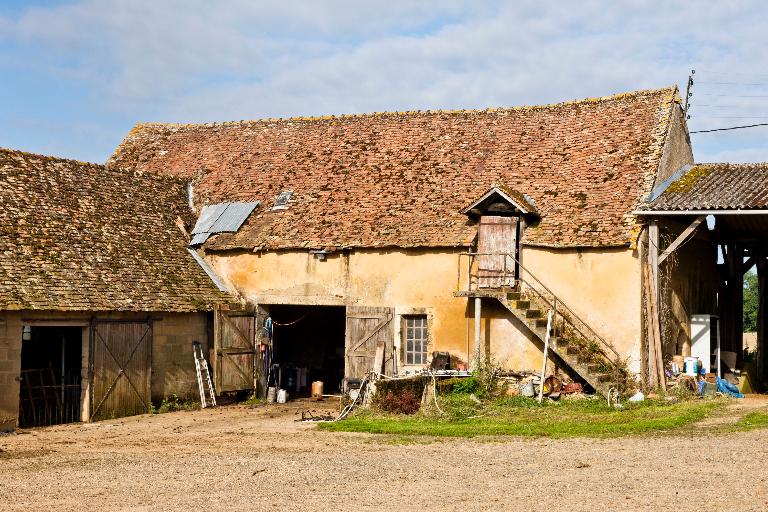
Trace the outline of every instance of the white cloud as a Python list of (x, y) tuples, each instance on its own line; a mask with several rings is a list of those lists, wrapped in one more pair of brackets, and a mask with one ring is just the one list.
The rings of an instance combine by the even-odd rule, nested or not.
[[(36, 66), (69, 78), (79, 78), (103, 111), (133, 116), (135, 120), (198, 121), (387, 110), (500, 106), (548, 102), (684, 82), (689, 68), (696, 66), (703, 80), (711, 70), (752, 72), (768, 69), (768, 54), (764, 51), (768, 30), (768, 10), (761, 1), (692, 4), (678, 1), (492, 2), (331, 1), (299, 3), (295, 2), (234, 0), (223, 4), (205, 1), (110, 1), (83, 0), (79, 3), (29, 10), (14, 21), (0, 18), (0, 33), (36, 55)], [(762, 147), (734, 148), (731, 139), (699, 137), (694, 142), (708, 155), (760, 157)], [(692, 128), (709, 128), (729, 123), (704, 108), (692, 110)], [(694, 98), (717, 102), (718, 85), (696, 84)], [(768, 110), (768, 100), (738, 98), (738, 111)]]

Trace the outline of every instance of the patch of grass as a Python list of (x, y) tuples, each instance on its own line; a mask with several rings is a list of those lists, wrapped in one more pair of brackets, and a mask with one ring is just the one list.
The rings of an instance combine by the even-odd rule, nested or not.
[(263, 401), (262, 399), (258, 397), (255, 393), (253, 393), (246, 399), (241, 403), (245, 405), (254, 406), (261, 405)]
[(327, 431), (363, 432), (401, 436), (409, 435), (461, 437), (490, 436), (539, 436), (555, 438), (580, 437), (611, 437), (677, 430), (703, 419), (724, 403), (720, 401), (692, 401), (671, 404), (665, 401), (648, 400), (619, 409), (612, 408), (603, 400), (562, 401), (539, 404), (536, 400), (517, 397), (504, 398), (484, 405), (472, 405), (465, 400), (452, 402), (458, 398), (449, 396), (440, 399), (447, 414), (440, 416), (424, 413), (413, 416), (393, 416), (364, 411), (354, 415), (344, 421), (320, 424), (320, 428)]
[(153, 405), (150, 412), (154, 414), (186, 410), (196, 410), (200, 408), (199, 402), (189, 399), (183, 399), (175, 394), (171, 394), (163, 399), (159, 407), (155, 408)]
[(738, 430), (746, 431), (758, 428), (764, 428), (768, 427), (768, 412), (752, 412), (739, 419), (735, 424), (735, 428)]

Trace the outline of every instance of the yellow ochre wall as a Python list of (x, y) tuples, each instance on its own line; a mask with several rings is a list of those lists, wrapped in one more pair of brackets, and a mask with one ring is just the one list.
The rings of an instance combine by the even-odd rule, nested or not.
[[(465, 362), (473, 344), (473, 306), (467, 299), (452, 296), (457, 287), (459, 255), (467, 249), (408, 249), (356, 250), (329, 254), (323, 262), (307, 251), (209, 253), (206, 257), (218, 274), (252, 304), (350, 305), (394, 307), (396, 316), (394, 324), (395, 344), (399, 346), (399, 315), (426, 310), (430, 318), (430, 351), (448, 351)], [(639, 366), (640, 326), (640, 270), (636, 255), (630, 249), (557, 249), (524, 247), (521, 259), (524, 265), (600, 334), (613, 342), (625, 357), (631, 356), (631, 366)], [(541, 367), (541, 350), (521, 324), (494, 299), (483, 299), (481, 324), (484, 353), (489, 353), (494, 361), (509, 369), (532, 370)], [(462, 273), (461, 285), (466, 286), (466, 275)]]

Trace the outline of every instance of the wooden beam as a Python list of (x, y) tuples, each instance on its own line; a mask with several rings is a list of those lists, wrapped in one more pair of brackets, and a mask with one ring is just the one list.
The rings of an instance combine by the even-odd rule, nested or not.
[(747, 261), (743, 263), (742, 270), (742, 275), (744, 274), (751, 269), (753, 265), (755, 265), (757, 261), (757, 257), (753, 255), (749, 257)]
[(662, 254), (658, 256), (658, 263), (660, 264), (680, 246), (698, 227), (704, 220), (706, 216), (699, 216), (667, 247)]

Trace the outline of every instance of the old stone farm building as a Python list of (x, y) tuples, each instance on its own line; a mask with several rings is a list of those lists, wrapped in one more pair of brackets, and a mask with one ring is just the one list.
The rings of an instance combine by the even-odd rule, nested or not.
[[(754, 214), (747, 221), (729, 195), (718, 205), (710, 201), (713, 191), (734, 183), (729, 170), (695, 165), (684, 116), (675, 87), (543, 106), (475, 111), (429, 111), (248, 121), (199, 125), (139, 124), (129, 133), (104, 167), (5, 151), (0, 162), (0, 390), (0, 415), (13, 424), (23, 408), (26, 365), (26, 348), (44, 337), (51, 352), (77, 344), (81, 378), (82, 417), (99, 417), (101, 345), (123, 346), (124, 327), (146, 332), (147, 359), (138, 375), (146, 390), (131, 390), (119, 362), (105, 362), (119, 382), (106, 394), (146, 397), (189, 392), (194, 383), (190, 342), (199, 340), (209, 351), (219, 392), (263, 386), (265, 370), (259, 346), (271, 334), (275, 362), (297, 368), (295, 379), (324, 381), (333, 389), (345, 377), (359, 377), (372, 369), (377, 349), (384, 354), (381, 371), (394, 374), (417, 370), (430, 362), (433, 352), (449, 352), (455, 365), (471, 365), (486, 356), (505, 369), (532, 370), (540, 366), (547, 310), (558, 309), (551, 362), (601, 393), (614, 384), (617, 365), (651, 382), (660, 379), (657, 363), (663, 355), (691, 351), (691, 315), (720, 315), (728, 338), (738, 304), (724, 311), (723, 290), (735, 290), (739, 254), (762, 261), (763, 202), (744, 196)], [(733, 261), (730, 275), (718, 271), (717, 246)], [(707, 231), (703, 219), (715, 212), (716, 229)], [(758, 165), (750, 172), (759, 182), (765, 169)], [(70, 356), (51, 356), (54, 366)], [(723, 345), (740, 353), (735, 341)]]

